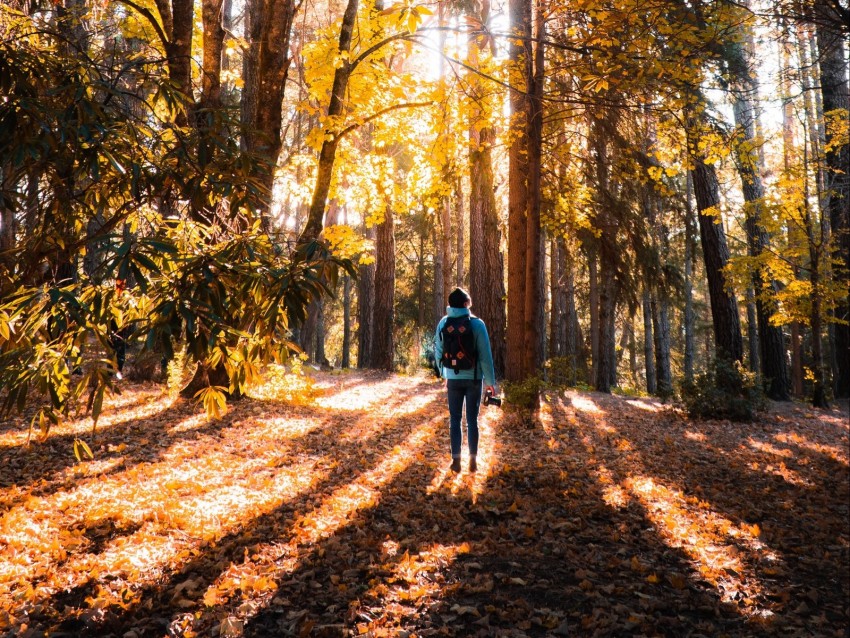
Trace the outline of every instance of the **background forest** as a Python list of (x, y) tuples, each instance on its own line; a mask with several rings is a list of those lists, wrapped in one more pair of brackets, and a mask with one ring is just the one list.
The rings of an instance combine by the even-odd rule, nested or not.
[(736, 395), (761, 387), (771, 399), (809, 398), (818, 406), (850, 394), (848, 68), (849, 8), (844, 0), (752, 2), (656, 0), (543, 0), (410, 2), (290, 0), (64, 0), (53, 2), (11, 0), (0, 6), (0, 377), (6, 411), (35, 405), (32, 422), (44, 431), (82, 403), (98, 418), (105, 393), (114, 388), (118, 346), (126, 342), (133, 374), (152, 376), (169, 362), (199, 364), (184, 392), (218, 412), (227, 396), (243, 394), (268, 363), (288, 363), (299, 348), (315, 363), (345, 368), (412, 369), (423, 365), (448, 293), (456, 285), (467, 287), (490, 332), (497, 369), (514, 401), (532, 403), (541, 382), (670, 396), (683, 391), (696, 412), (717, 405), (716, 387)]

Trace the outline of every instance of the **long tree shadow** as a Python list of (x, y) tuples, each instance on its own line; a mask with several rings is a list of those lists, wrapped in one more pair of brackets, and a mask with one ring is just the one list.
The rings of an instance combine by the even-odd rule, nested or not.
[[(705, 539), (722, 538), (729, 551), (714, 554), (715, 562), (727, 561), (719, 570), (710, 564), (712, 557), (691, 543), (690, 554), (699, 556), (714, 585), (723, 580), (727, 600), (749, 590), (747, 608), (760, 608), (775, 627), (789, 623), (782, 615), (801, 608), (807, 629), (817, 634), (831, 627), (847, 627), (847, 601), (850, 596), (850, 564), (848, 548), (850, 522), (847, 517), (850, 483), (847, 465), (830, 456), (809, 450), (778, 463), (773, 448), (763, 449), (753, 441), (753, 435), (773, 438), (782, 428), (760, 422), (755, 433), (746, 426), (707, 422), (686, 422), (669, 412), (648, 414), (617, 397), (594, 396), (602, 415), (581, 409), (562, 407), (556, 417), (566, 423), (572, 418), (601, 451), (617, 485), (631, 481), (631, 490), (648, 508), (668, 508), (655, 516), (655, 525), (672, 530), (682, 527), (682, 518), (700, 523)], [(801, 599), (789, 593), (804, 592), (806, 605), (800, 608)], [(657, 423), (651, 428), (646, 426), (650, 417)], [(659, 436), (659, 425), (666, 434)]]
[[(80, 635), (188, 635), (305, 636), (390, 635), (403, 630), (415, 635), (494, 636), (598, 635), (605, 636), (757, 635), (776, 631), (776, 625), (743, 613), (744, 602), (700, 571), (700, 561), (689, 544), (674, 545), (664, 531), (665, 519), (693, 503), (662, 505), (645, 488), (647, 476), (684, 498), (711, 477), (731, 475), (737, 483), (765, 475), (684, 434), (694, 431), (692, 424), (668, 424), (670, 442), (687, 441), (673, 451), (666, 439), (640, 430), (645, 414), (623, 404), (606, 412), (606, 399), (595, 399), (603, 407), (594, 414), (555, 400), (549, 420), (530, 429), (509, 418), (487, 417), (489, 434), (482, 438), (483, 465), (478, 476), (451, 476), (446, 469), (448, 445), (442, 394), (411, 385), (391, 398), (396, 407), (419, 400), (403, 417), (378, 423), (370, 409), (331, 412), (323, 425), (290, 442), (279, 463), (305, 456), (314, 458), (318, 480), (221, 538), (192, 546), (193, 557), (132, 593), (128, 603), (98, 610), (85, 601), (96, 593), (94, 580), (50, 600), (57, 612), (33, 619), (35, 627)], [(785, 573), (770, 576), (746, 557), (753, 544), (738, 543), (739, 563), (766, 584), (757, 604), (781, 612), (785, 601), (775, 595), (780, 582), (794, 588), (806, 583)], [(697, 497), (739, 529), (746, 523), (738, 501), (726, 493), (734, 488), (711, 486), (720, 504)], [(814, 620), (804, 631), (823, 636)], [(781, 479), (768, 475), (777, 496)]]
[[(99, 478), (126, 471), (140, 463), (157, 463), (177, 442), (186, 443), (217, 434), (259, 413), (268, 418), (277, 415), (287, 418), (316, 418), (315, 408), (293, 405), (273, 400), (247, 398), (232, 404), (224, 416), (213, 419), (206, 419), (198, 405), (182, 399), (172, 403), (167, 397), (161, 396), (158, 402), (163, 406), (152, 413), (117, 420), (90, 436), (83, 437), (91, 441), (98, 463), (111, 465), (109, 469), (96, 471)], [(73, 489), (79, 484), (80, 476), (68, 471), (78, 463), (73, 453), (73, 442), (78, 435), (72, 432), (52, 433), (46, 441), (32, 444), (29, 448), (15, 447), (0, 447), (0, 466), (5, 469), (0, 481), (0, 488), (13, 488), (6, 494), (0, 493), (0, 512), (8, 510), (29, 498), (52, 494), (60, 489)], [(352, 418), (360, 418), (368, 413), (368, 407), (351, 409)], [(342, 387), (361, 380), (362, 376), (352, 375)], [(393, 405), (402, 400), (395, 397), (387, 397), (386, 404)], [(191, 427), (180, 427), (189, 420), (198, 422)]]
[[(298, 440), (286, 440), (282, 445), (290, 447), (287, 457), (294, 458), (309, 455), (316, 457), (320, 478), (309, 486), (309, 492), (282, 502), (271, 511), (254, 518), (246, 525), (210, 543), (196, 543), (191, 552), (197, 556), (163, 579), (147, 586), (133, 596), (139, 605), (126, 605), (130, 609), (119, 615), (107, 613), (96, 614), (79, 606), (97, 586), (93, 581), (81, 583), (71, 590), (54, 596), (48, 607), (57, 611), (36, 620), (43, 626), (57, 626), (62, 630), (81, 634), (100, 635), (123, 618), (135, 626), (139, 625), (154, 633), (162, 629), (158, 622), (182, 608), (173, 601), (176, 587), (190, 579), (194, 589), (208, 586), (221, 572), (222, 566), (241, 559), (247, 549), (269, 537), (280, 537), (281, 530), (290, 529), (289, 534), (298, 535), (302, 530), (293, 527), (310, 522), (305, 519), (299, 522), (310, 509), (312, 504), (320, 502), (323, 497), (342, 488), (356, 479), (358, 470), (373, 464), (404, 441), (409, 434), (405, 428), (393, 423), (372, 424), (375, 415), (368, 411), (342, 410), (336, 419), (326, 411), (327, 419), (322, 427), (313, 429)], [(400, 405), (411, 399), (411, 395), (416, 393), (415, 387), (384, 403)], [(359, 431), (370, 430), (369, 438), (359, 440), (346, 434), (353, 428)], [(423, 407), (415, 413), (414, 422), (421, 422), (429, 408)], [(339, 464), (338, 459), (356, 459), (357, 463), (349, 465)], [(141, 608), (141, 616), (150, 620), (138, 623), (134, 614)], [(361, 422), (369, 422), (367, 427)]]
[(742, 631), (743, 619), (732, 610), (724, 610), (717, 592), (694, 583), (660, 592), (651, 577), (653, 570), (689, 575), (692, 569), (689, 556), (662, 543), (638, 503), (619, 509), (608, 505), (589, 450), (579, 449), (566, 454), (565, 443), (576, 444), (572, 437), (559, 439), (538, 429), (524, 430), (495, 421), (492, 444), (499, 448), (495, 472), (476, 487), (474, 482), (439, 481), (437, 490), (428, 489), (443, 452), (431, 450), (431, 464), (408, 468), (383, 489), (380, 500), (302, 560), (300, 569), (280, 581), (278, 597), (246, 625), (246, 636), (305, 635), (305, 629), (321, 635), (402, 630), (443, 635), (515, 635), (516, 630), (535, 636), (583, 632), (588, 635), (679, 635), (702, 628), (707, 633)]

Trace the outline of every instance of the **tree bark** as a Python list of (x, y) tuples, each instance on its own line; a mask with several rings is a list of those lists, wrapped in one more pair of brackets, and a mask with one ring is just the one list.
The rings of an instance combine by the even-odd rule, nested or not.
[[(0, 272), (4, 272), (9, 279), (14, 279), (15, 264), (16, 260), (12, 252), (17, 243), (18, 224), (13, 207), (5, 205), (7, 200), (3, 199), (0, 202)], [(7, 163), (0, 168), (0, 190), (7, 193), (16, 187), (11, 178), (11, 165)]]
[(351, 366), (351, 278), (347, 273), (343, 278), (343, 335), (341, 359), (341, 369), (349, 369)]
[[(375, 263), (360, 265), (358, 283), (358, 350), (357, 365), (358, 369), (373, 368), (372, 354), (375, 328), (373, 323), (375, 300)], [(364, 231), (364, 235), (367, 239), (374, 240), (376, 236), (375, 227), (367, 227)]]
[(384, 215), (384, 219), (377, 227), (375, 277), (374, 332), (372, 348), (372, 364), (374, 368), (392, 371), (394, 367), (394, 299), (395, 271), (395, 252), (394, 219), (391, 207), (387, 206)]
[(436, 222), (433, 227), (433, 240), (435, 248), (434, 255), (433, 283), (432, 298), (432, 323), (436, 326), (441, 317), (445, 314), (444, 310), (447, 302), (447, 298), (445, 294), (443, 282), (443, 276), (445, 265), (443, 247), (443, 233), (441, 221), (441, 215), (435, 215)]
[[(783, 153), (784, 169), (787, 175), (791, 175), (792, 165), (792, 154), (794, 150), (794, 112), (791, 94), (792, 93), (789, 43), (783, 40), (782, 45), (782, 67), (785, 71), (782, 75), (783, 113)], [(794, 397), (801, 398), (804, 391), (803, 376), (801, 326), (799, 321), (793, 320), (790, 325), (791, 377), (791, 392)], [(803, 73), (802, 78), (806, 115), (806, 119), (811, 123), (812, 117), (810, 106), (810, 92), (807, 76)], [(801, 35), (801, 28), (798, 28), (798, 50), (801, 54), (801, 61), (805, 67), (804, 47)], [(799, 265), (794, 264), (793, 268), (795, 280), (800, 278)], [(811, 136), (812, 140), (816, 139), (816, 134)], [(790, 241), (790, 233), (788, 239)]]
[(243, 64), (243, 80), (245, 84), (242, 97), (241, 114), (246, 149), (258, 160), (253, 175), (262, 188), (257, 199), (256, 207), (267, 229), (271, 226), (269, 216), (273, 195), (274, 175), (281, 149), (282, 105), (290, 63), (289, 53), (292, 25), (298, 5), (295, 0), (248, 0), (246, 8), (246, 31), (248, 45)]
[(455, 184), (455, 191), (453, 199), (455, 206), (455, 253), (456, 257), (455, 282), (455, 287), (464, 287), (466, 275), (464, 258), (465, 252), (464, 211), (462, 189), (459, 177)]
[[(840, 283), (845, 294), (835, 307), (834, 316), (837, 321), (834, 327), (837, 373), (834, 385), (836, 397), (845, 398), (850, 396), (850, 296), (850, 211), (850, 145), (836, 143), (836, 133), (827, 128), (827, 150), (825, 156), (828, 199), (823, 214), (828, 217), (834, 246), (832, 256), (834, 261), (833, 278)], [(845, 40), (838, 28), (833, 29), (829, 23), (823, 22), (816, 25), (823, 106), (824, 114), (828, 117), (833, 114), (847, 121), (850, 108), (850, 89), (848, 85)]]
[(685, 304), (684, 309), (684, 326), (685, 338), (683, 367), (685, 379), (689, 381), (693, 380), (694, 370), (695, 348), (695, 314), (693, 304), (693, 273), (695, 246), (695, 227), (694, 212), (692, 206), (692, 185), (690, 171), (686, 178), (685, 237), (684, 291)]
[(644, 349), (645, 371), (646, 389), (648, 394), (653, 395), (657, 394), (657, 383), (655, 363), (654, 344), (651, 303), (651, 294), (647, 285), (645, 283), (642, 305), (642, 310), (644, 326)]
[(549, 334), (549, 356), (552, 358), (565, 356), (567, 333), (566, 287), (565, 264), (565, 255), (562, 249), (564, 239), (560, 237), (553, 237), (550, 242), (550, 296), (551, 300)]
[(600, 344), (599, 337), (600, 333), (599, 300), (599, 292), (597, 256), (595, 248), (590, 247), (587, 252), (589, 287), (590, 342), (591, 358), (590, 376), (588, 380), (591, 384), (595, 382), (600, 356)]
[(169, 79), (175, 88), (184, 95), (184, 106), (186, 110), (178, 115), (178, 124), (186, 124), (189, 105), (194, 102), (191, 78), (191, 57), (193, 26), (193, 16), (194, 4), (193, 0), (155, 0), (160, 16), (162, 25), (169, 40), (164, 44), (169, 74)]
[(566, 310), (565, 323), (566, 327), (564, 356), (570, 361), (572, 385), (576, 385), (578, 380), (578, 373), (580, 368), (585, 381), (587, 377), (587, 364), (584, 350), (581, 346), (582, 341), (581, 332), (575, 298), (575, 287), (574, 260), (565, 240), (559, 237), (560, 251), (564, 256), (566, 280), (565, 288), (566, 300)]
[(720, 216), (720, 204), (719, 187), (714, 167), (705, 163), (704, 157), (692, 151), (693, 163), (692, 175), (698, 211), (698, 218), (711, 307), (716, 356), (734, 361), (743, 361), (743, 344), (737, 302), (734, 294), (728, 286), (724, 269), (729, 259), (729, 252)]
[(751, 372), (760, 373), (760, 363), (758, 336), (755, 296), (755, 291), (752, 286), (748, 286), (746, 292), (747, 337), (749, 362), (749, 368)]
[(531, 0), (509, 0), (509, 16), (512, 32), (516, 38), (509, 39), (511, 120), (510, 127), (509, 167), (508, 238), (508, 273), (506, 377), (509, 381), (521, 381), (531, 372), (526, 366), (525, 345), (527, 316), (524, 291), (526, 286), (527, 266), (527, 228), (529, 189), (529, 152), (530, 95), (533, 60), (531, 42)]
[[(738, 170), (741, 179), (745, 205), (746, 230), (750, 255), (757, 259), (769, 248), (769, 236), (761, 221), (764, 211), (764, 188), (761, 175), (763, 161), (758, 138), (758, 83), (755, 71), (752, 37), (746, 34), (742, 43), (734, 40), (724, 48), (732, 80), (733, 114), (741, 138), (736, 147)], [(754, 291), (755, 323), (748, 306), (748, 329), (750, 341), (751, 367), (760, 372), (767, 385), (767, 395), (774, 400), (789, 400), (789, 382), (782, 329), (770, 323), (777, 286), (775, 282), (769, 279), (763, 268), (757, 265), (752, 276)]]
[(528, 104), (529, 111), (528, 126), (528, 203), (526, 223), (526, 268), (525, 291), (525, 367), (526, 375), (534, 374), (542, 367), (545, 341), (545, 285), (543, 256), (545, 251), (541, 229), (541, 205), (542, 195), (541, 186), (543, 118), (543, 96), (545, 49), (545, 22), (541, 0), (536, 0), (534, 7), (533, 63), (527, 84), (530, 88)]
[(470, 291), (475, 307), (475, 312), (487, 325), (490, 338), (496, 375), (501, 377), (505, 370), (505, 295), (498, 210), (495, 199), (491, 150), (495, 140), (495, 129), (485, 125), (477, 134), (473, 125), (470, 129), (470, 235), (470, 258), (469, 269)]
[(602, 392), (610, 392), (612, 382), (611, 381), (615, 369), (611, 346), (614, 342), (615, 337), (614, 328), (614, 315), (616, 308), (616, 284), (613, 273), (605, 266), (613, 261), (613, 247), (604, 243), (600, 249), (601, 276), (602, 280), (599, 285), (599, 302), (598, 325), (599, 329), (598, 346), (599, 361), (595, 369), (595, 376), (594, 385), (596, 390)]
[[(809, 242), (810, 248), (810, 280), (812, 288), (810, 319), (812, 334), (812, 358), (813, 392), (812, 403), (814, 407), (829, 408), (826, 393), (823, 370), (822, 339), (822, 309), (821, 305), (822, 295), (820, 276), (821, 276), (820, 261), (820, 250), (811, 237)], [(813, 230), (810, 219), (807, 219), (810, 230)]]
[(598, 364), (594, 365), (594, 386), (597, 391), (609, 392), (616, 373), (615, 359), (612, 355), (614, 339), (614, 316), (617, 300), (617, 242), (618, 222), (612, 210), (612, 198), (609, 191), (610, 184), (608, 142), (604, 127), (601, 121), (594, 119), (591, 125), (591, 142), (593, 146), (597, 196), (595, 204), (596, 216), (595, 224), (599, 231), (599, 304), (598, 327), (599, 333), (597, 344)]
[(216, 108), (221, 106), (221, 80), (223, 44), (225, 35), (223, 23), (223, 0), (203, 0), (202, 5), (203, 40), (202, 79), (202, 90), (200, 104), (201, 108)]
[(663, 286), (659, 286), (658, 298), (652, 302), (653, 331), (655, 342), (655, 348), (657, 383), (657, 392), (662, 397), (669, 397), (673, 392), (670, 353), (670, 336), (669, 301)]
[[(447, 197), (443, 199), (441, 209), (442, 243), (441, 248), (443, 259), (442, 284), (442, 308), (446, 308), (448, 296), (453, 288), (453, 279), (452, 275), (454, 271), (452, 266), (453, 262), (452, 255), (452, 229), (450, 199)], [(440, 318), (445, 313), (440, 312)]]

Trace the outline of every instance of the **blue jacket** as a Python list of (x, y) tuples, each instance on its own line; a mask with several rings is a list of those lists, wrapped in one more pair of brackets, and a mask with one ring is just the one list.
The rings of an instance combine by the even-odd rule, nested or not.
[[(447, 315), (442, 318), (438, 324), (435, 336), (435, 359), (440, 367), (442, 377), (448, 379), (479, 379), (483, 378), (485, 386), (496, 386), (492, 353), (488, 334), (486, 326), (482, 320), (476, 317), (472, 316), (468, 308), (461, 308), (447, 307)], [(459, 370), (456, 374), (453, 369), (444, 367), (440, 364), (442, 360), (444, 350), (441, 335), (441, 331), (448, 317), (460, 317), (470, 315), (470, 323), (475, 340), (476, 354), (478, 360), (475, 370)]]

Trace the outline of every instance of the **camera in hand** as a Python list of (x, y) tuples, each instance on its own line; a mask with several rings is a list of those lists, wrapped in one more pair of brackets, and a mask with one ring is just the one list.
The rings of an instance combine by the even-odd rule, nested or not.
[(493, 395), (491, 390), (487, 390), (484, 397), (483, 404), (488, 406), (491, 405), (501, 407), (502, 399)]

